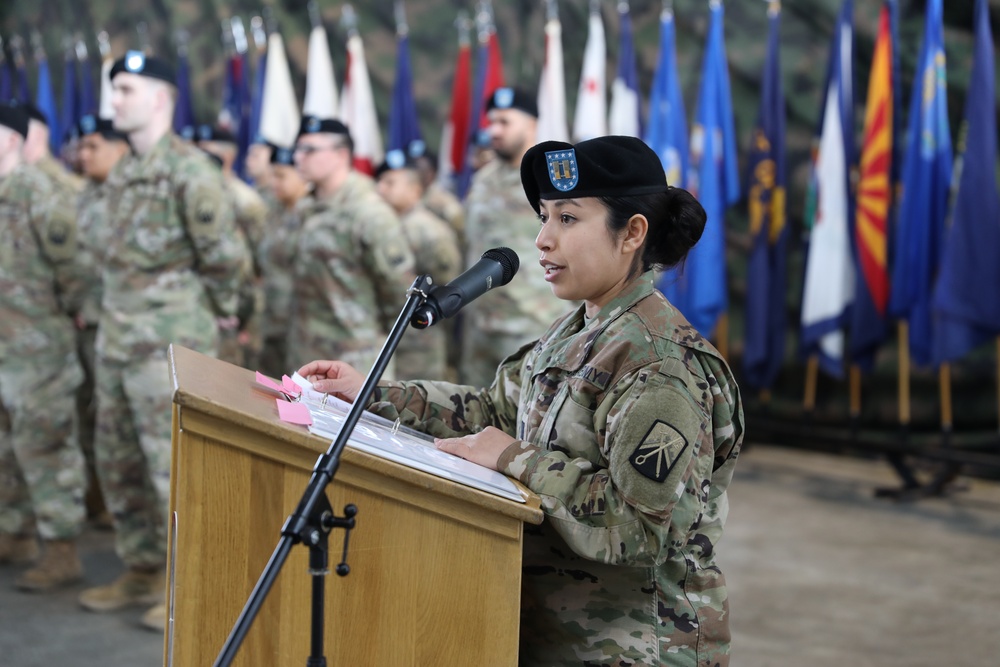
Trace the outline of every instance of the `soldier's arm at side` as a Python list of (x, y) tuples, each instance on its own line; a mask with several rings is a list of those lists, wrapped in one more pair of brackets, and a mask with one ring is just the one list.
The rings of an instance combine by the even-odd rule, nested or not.
[(37, 199), (32, 202), (32, 221), (35, 226), (43, 253), (52, 266), (55, 280), (54, 288), (62, 310), (72, 316), (80, 309), (86, 288), (85, 276), (82, 264), (78, 260), (78, 239), (76, 217), (76, 205), (77, 193), (62, 187), (46, 178), (43, 185), (36, 191)]
[(226, 192), (222, 175), (206, 161), (194, 156), (183, 163), (180, 169), (179, 180), (180, 209), (187, 232), (194, 246), (197, 257), (197, 270), (218, 315), (225, 317), (236, 313), (238, 293), (242, 279), (241, 271), (249, 251), (236, 228), (233, 206)]
[(384, 203), (380, 202), (364, 214), (364, 231), (363, 244), (364, 262), (374, 282), (378, 298), (380, 312), (379, 317), (383, 327), (388, 331), (396, 320), (406, 299), (406, 293), (415, 278), (414, 269), (415, 261), (398, 218)]

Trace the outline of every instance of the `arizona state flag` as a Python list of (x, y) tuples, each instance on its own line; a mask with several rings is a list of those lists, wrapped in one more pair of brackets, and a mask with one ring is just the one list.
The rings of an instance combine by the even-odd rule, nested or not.
[(896, 0), (887, 0), (882, 7), (878, 32), (869, 81), (855, 219), (854, 244), (857, 270), (855, 298), (851, 315), (849, 355), (853, 363), (866, 370), (871, 368), (876, 350), (888, 334), (887, 308), (889, 293), (888, 237), (893, 206), (893, 193), (898, 168), (895, 156), (897, 145), (898, 80), (894, 56), (896, 29)]

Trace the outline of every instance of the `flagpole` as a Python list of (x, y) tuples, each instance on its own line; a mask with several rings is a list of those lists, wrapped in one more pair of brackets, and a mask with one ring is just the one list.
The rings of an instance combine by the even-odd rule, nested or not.
[(722, 357), (728, 361), (728, 332), (729, 326), (728, 317), (728, 313), (723, 312), (719, 317), (716, 327), (715, 334), (715, 344), (716, 348)]
[(948, 447), (953, 429), (952, 394), (951, 389), (951, 368), (950, 363), (942, 363), (939, 368), (939, 390), (941, 413), (942, 447)]
[(998, 390), (997, 394), (998, 408), (998, 432), (1000, 432), (1000, 336), (998, 336), (996, 340), (997, 354), (997, 370)]
[(812, 415), (814, 411), (816, 403), (817, 384), (818, 378), (819, 360), (817, 355), (813, 354), (808, 357), (806, 369), (805, 388), (803, 404), (804, 411), (807, 417)]
[(851, 364), (849, 371), (849, 417), (852, 440), (857, 441), (860, 429), (861, 404), (862, 396), (862, 377), (860, 367), (856, 364)]
[(902, 437), (906, 441), (910, 422), (910, 396), (909, 377), (910, 373), (908, 321), (902, 319), (898, 324), (897, 330), (898, 338), (898, 419)]

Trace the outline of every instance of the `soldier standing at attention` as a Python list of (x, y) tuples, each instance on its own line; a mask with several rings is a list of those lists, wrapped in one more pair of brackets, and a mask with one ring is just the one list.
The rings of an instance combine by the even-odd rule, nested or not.
[[(728, 512), (727, 492), (745, 432), (740, 393), (726, 361), (654, 287), (654, 268), (679, 264), (700, 237), (707, 219), (703, 208), (686, 190), (669, 187), (658, 155), (636, 137), (611, 136), (578, 143), (545, 142), (528, 150), (520, 169), (524, 192), (541, 221), (535, 244), (541, 272), (557, 298), (584, 304), (553, 323), (539, 340), (504, 359), (488, 389), (437, 382), (382, 382), (371, 411), (436, 436), (438, 448), (515, 478), (542, 497), (543, 524), (524, 528), (519, 664), (526, 667), (576, 667), (583, 664), (653, 666), (724, 667), (729, 664), (729, 608), (724, 577), (714, 558)], [(314, 361), (298, 371), (318, 389), (353, 401), (361, 387), (361, 375), (340, 361)]]
[(418, 169), (424, 189), (423, 204), (430, 212), (447, 222), (455, 232), (460, 248), (464, 248), (465, 241), (464, 237), (465, 213), (461, 202), (452, 192), (445, 188), (438, 176), (438, 157), (427, 150), (423, 141), (418, 140), (413, 142), (408, 151), (409, 156), (413, 159)]
[(66, 168), (52, 156), (50, 149), (50, 127), (44, 113), (36, 106), (30, 103), (24, 103), (23, 108), (29, 116), (29, 128), (27, 138), (24, 144), (22, 159), (28, 164), (34, 165), (56, 183), (58, 187), (67, 189), (78, 194), (84, 188), (84, 181)]
[(15, 580), (16, 587), (31, 591), (45, 591), (78, 581), (83, 575), (76, 548), (84, 517), (85, 478), (83, 457), (74, 439), (74, 392), (83, 380), (74, 342), (73, 312), (80, 295), (76, 264), (75, 193), (60, 187), (38, 169), (22, 160), (23, 142), (28, 133), (28, 114), (19, 107), (1, 106), (0, 111), (0, 361), (0, 563), (28, 563), (38, 558), (38, 536), (45, 543), (41, 560)]
[[(446, 222), (429, 211), (422, 203), (424, 188), (416, 162), (397, 149), (387, 153), (385, 162), (376, 170), (377, 188), (380, 194), (398, 215), (415, 261), (415, 274), (429, 274), (437, 285), (444, 285), (458, 275), (462, 262), (456, 233)], [(448, 350), (456, 345), (447, 326), (440, 326), (422, 330), (410, 329), (402, 338), (396, 352), (396, 376), (400, 379), (431, 378), (446, 378)]]
[(97, 437), (95, 451), (100, 481), (116, 529), (116, 550), (128, 569), (112, 584), (85, 590), (78, 599), (84, 608), (100, 612), (160, 602), (142, 618), (145, 626), (163, 630), (167, 515), (169, 489), (172, 385), (169, 376), (168, 345), (177, 344), (215, 356), (219, 338), (215, 318), (234, 315), (245, 249), (237, 230), (221, 174), (201, 151), (170, 132), (176, 94), (173, 66), (163, 60), (131, 50), (111, 68), (115, 128), (128, 136), (133, 151), (116, 165), (109, 179), (114, 236), (103, 261), (101, 312), (97, 340)]
[[(534, 240), (538, 230), (538, 216), (524, 199), (519, 173), (520, 158), (535, 141), (538, 110), (535, 95), (511, 88), (498, 88), (487, 102), (491, 147), (497, 156), (475, 173), (466, 202), (466, 266), (472, 266), (486, 250), (499, 246), (509, 247), (521, 257), (529, 257), (535, 253)], [(538, 337), (557, 316), (566, 311), (566, 305), (553, 297), (541, 273), (521, 271), (503, 290), (491, 291), (463, 309), (459, 377), (461, 382), (478, 386), (489, 384), (505, 355)]]
[[(406, 293), (413, 281), (414, 260), (397, 216), (378, 194), (371, 178), (353, 169), (353, 143), (346, 126), (338, 120), (305, 117), (302, 122), (295, 150), (296, 165), (301, 175), (313, 185), (314, 204), (306, 216), (298, 239), (293, 301), (295, 309), (289, 336), (287, 368), (296, 368), (304, 362), (330, 350), (366, 371), (374, 364), (385, 338), (406, 300)], [(392, 377), (391, 362), (385, 374)]]
[(115, 164), (129, 152), (128, 137), (114, 129), (111, 120), (86, 115), (76, 124), (79, 138), (77, 155), (86, 184), (77, 201), (78, 259), (84, 286), (82, 300), (76, 316), (78, 354), (84, 370), (85, 380), (77, 393), (77, 404), (79, 444), (87, 462), (88, 478), (87, 506), (91, 516), (105, 522), (111, 518), (98, 515), (103, 505), (94, 458), (94, 438), (96, 423), (96, 398), (94, 390), (95, 348), (101, 301), (101, 270), (105, 253), (115, 234), (110, 222), (108, 177)]
[(219, 358), (246, 368), (256, 368), (261, 345), (260, 334), (260, 318), (263, 302), (259, 281), (260, 269), (256, 262), (257, 250), (267, 222), (268, 207), (259, 193), (240, 179), (233, 169), (238, 150), (236, 137), (229, 131), (219, 127), (203, 125), (197, 129), (197, 146), (220, 160), (225, 183), (233, 204), (236, 222), (244, 237), (248, 248), (248, 259), (236, 317), (223, 319), (219, 323), (221, 336)]
[(271, 154), (270, 179), (275, 203), (268, 217), (270, 222), (258, 247), (258, 263), (262, 272), (264, 309), (261, 323), (263, 342), (260, 364), (261, 373), (274, 377), (280, 377), (293, 369), (285, 365), (288, 354), (287, 346), (289, 323), (291, 318), (295, 264), (295, 251), (304, 212), (310, 208), (309, 185), (295, 169), (293, 149), (276, 146)]

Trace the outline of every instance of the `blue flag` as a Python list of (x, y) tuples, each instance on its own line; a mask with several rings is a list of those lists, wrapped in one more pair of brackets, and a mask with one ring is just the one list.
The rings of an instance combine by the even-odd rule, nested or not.
[(245, 166), (246, 157), (252, 139), (250, 123), (251, 109), (251, 99), (247, 67), (247, 58), (241, 53), (236, 59), (236, 74), (235, 79), (237, 95), (237, 107), (238, 111), (236, 131), (238, 151), (233, 170), (245, 181), (248, 179)]
[(252, 94), (249, 135), (252, 143), (258, 143), (264, 141), (260, 135), (260, 125), (266, 69), (267, 55), (267, 51), (262, 51), (258, 58), (256, 66), (254, 87)]
[(484, 90), (488, 71), (489, 51), (489, 43), (480, 39), (476, 57), (476, 64), (473, 81), (472, 112), (470, 118), (469, 132), (467, 137), (456, 137), (455, 141), (463, 141), (466, 147), (466, 157), (462, 171), (457, 177), (456, 186), (457, 195), (462, 200), (468, 192), (473, 174), (472, 160), (469, 159), (469, 150), (480, 140), (481, 122), (484, 106)]
[(396, 74), (390, 111), (388, 149), (407, 151), (413, 141), (422, 140), (413, 91), (413, 84), (410, 61), (410, 54), (407, 34), (402, 34), (397, 41), (397, 53)]
[(975, 46), (972, 76), (966, 101), (964, 125), (964, 152), (958, 164), (957, 187), (950, 227), (946, 234), (939, 272), (933, 293), (934, 340), (934, 363), (944, 363), (959, 359), (976, 346), (1000, 334), (1000, 261), (1000, 200), (996, 180), (998, 142), (995, 114), (994, 51), (986, 0), (978, 0), (976, 5)]
[(785, 356), (787, 242), (789, 233), (786, 222), (785, 110), (779, 58), (780, 10), (770, 11), (767, 59), (762, 79), (762, 94), (758, 119), (748, 157), (748, 198), (749, 220), (752, 245), (748, 262), (744, 366), (748, 385), (758, 389), (769, 389), (776, 379)]
[(650, 116), (644, 140), (660, 157), (669, 184), (686, 189), (689, 164), (688, 131), (679, 78), (676, 65), (675, 34), (675, 23), (673, 13), (665, 10), (660, 17), (660, 52), (650, 94)]
[(947, 111), (945, 60), (942, 30), (942, 0), (928, 0), (924, 41), (917, 67), (911, 100), (906, 152), (903, 165), (900, 210), (893, 246), (893, 262), (889, 304), (891, 316), (908, 321), (910, 352), (914, 363), (925, 366), (932, 363), (931, 295), (940, 260), (944, 234), (944, 225), (952, 173), (952, 152)]
[(12, 85), (9, 67), (1, 52), (0, 52), (0, 103), (6, 103), (12, 100)]
[(186, 52), (182, 51), (178, 57), (178, 63), (176, 71), (176, 84), (178, 95), (173, 118), (173, 129), (176, 134), (190, 138), (194, 136), (194, 130), (196, 123), (193, 108), (191, 93), (189, 61)]
[(30, 102), (32, 98), (29, 85), (26, 65), (23, 59), (19, 59), (16, 64), (17, 84), (18, 82), (17, 97), (18, 101), (25, 103)]
[(76, 60), (74, 55), (67, 53), (64, 60), (64, 66), (62, 92), (62, 110), (60, 126), (62, 129), (61, 142), (72, 129), (81, 115), (77, 107), (78, 100), (77, 85), (77, 75)]
[(854, 210), (849, 173), (854, 160), (853, 71), (853, 1), (844, 0), (832, 38), (817, 148), (814, 153), (805, 218), (809, 233), (801, 309), (801, 348), (803, 354), (816, 357), (824, 372), (839, 377), (843, 375), (846, 348), (844, 331), (853, 301), (855, 272), (851, 244)]
[(711, 22), (703, 67), (696, 119), (691, 138), (691, 170), (689, 174), (689, 189), (699, 200), (707, 213), (707, 221), (702, 237), (688, 255), (683, 266), (667, 272), (661, 283), (665, 295), (703, 336), (711, 336), (721, 316), (728, 307), (725, 252), (725, 210), (740, 197), (736, 156), (735, 133), (723, 30), (723, 8), (721, 3), (714, 3), (710, 5)]
[(641, 102), (639, 92), (635, 50), (633, 42), (630, 14), (627, 3), (619, 3), (620, 21), (620, 34), (617, 69), (612, 85), (611, 100), (608, 124), (609, 134), (640, 137), (643, 133), (641, 113)]
[(92, 69), (89, 57), (82, 57), (79, 62), (79, 82), (77, 90), (78, 95), (77, 102), (77, 121), (83, 116), (89, 114), (96, 115), (98, 111), (96, 103), (96, 99)]
[(51, 76), (47, 58), (42, 58), (38, 64), (38, 71), (36, 105), (41, 112), (45, 115), (48, 121), (50, 132), (49, 142), (52, 155), (59, 155), (63, 134), (61, 129), (60, 120), (55, 97), (52, 87)]

